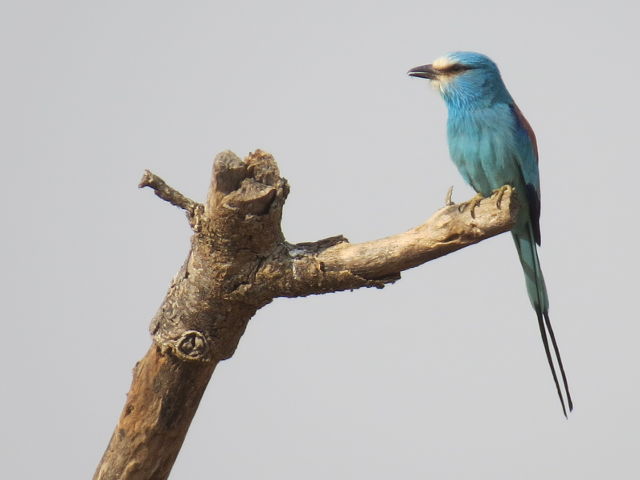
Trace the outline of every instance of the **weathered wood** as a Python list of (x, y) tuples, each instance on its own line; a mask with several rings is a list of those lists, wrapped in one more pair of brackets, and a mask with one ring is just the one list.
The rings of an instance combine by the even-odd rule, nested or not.
[(400, 278), (400, 272), (411, 268), (509, 230), (517, 212), (517, 201), (510, 188), (504, 195), (499, 209), (492, 198), (485, 199), (475, 209), (475, 219), (465, 209), (466, 204), (446, 206), (437, 212), (423, 224), (406, 232), (381, 239), (352, 245), (343, 237), (335, 237), (318, 242), (289, 245), (284, 252), (264, 263), (257, 277), (257, 284), (271, 285), (274, 296), (284, 296), (293, 297), (358, 288), (365, 286), (381, 287)]
[(381, 287), (400, 278), (400, 272), (511, 229), (517, 211), (517, 202), (510, 188), (503, 196), (499, 207), (493, 199), (484, 199), (475, 210), (474, 217), (463, 205), (446, 205), (423, 224), (404, 233), (365, 243), (350, 244), (342, 235), (308, 243), (290, 244), (285, 241), (280, 225), (283, 207), (289, 188), (271, 155), (258, 150), (243, 161), (230, 152), (222, 152), (215, 159), (207, 201), (203, 205), (187, 198), (147, 170), (139, 186), (152, 188), (159, 197), (185, 210), (194, 234), (187, 260), (174, 279), (150, 327), (153, 343), (146, 355), (136, 366), (127, 401), (107, 449), (95, 473), (95, 480), (164, 479), (168, 476), (198, 405), (217, 363), (232, 356), (249, 320), (257, 310), (277, 297), (295, 297), (363, 287)]
[(120, 479), (135, 480), (167, 478), (184, 440), (188, 428), (195, 413), (216, 364), (215, 362), (186, 362), (171, 355), (161, 353), (158, 345), (152, 345), (145, 357), (134, 368), (133, 381), (120, 419), (94, 477), (98, 479)]

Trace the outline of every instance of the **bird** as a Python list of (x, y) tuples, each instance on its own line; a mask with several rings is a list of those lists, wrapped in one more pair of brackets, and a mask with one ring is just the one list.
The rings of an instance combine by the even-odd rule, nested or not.
[(550, 320), (548, 295), (536, 247), (541, 244), (540, 219), (541, 199), (537, 141), (533, 130), (507, 89), (496, 64), (483, 53), (460, 51), (447, 54), (426, 65), (415, 67), (407, 72), (410, 76), (426, 79), (438, 90), (448, 109), (447, 133), (450, 156), (463, 178), (477, 193), (469, 203), (471, 216), (481, 199), (496, 194), (498, 205), (507, 187), (515, 188), (520, 207), (511, 232), (523, 271), (529, 299), (535, 312), (546, 356), (553, 378), (564, 416), (567, 417), (567, 409), (552, 356), (550, 342), (560, 372), (569, 411), (573, 411), (573, 403), (560, 353)]

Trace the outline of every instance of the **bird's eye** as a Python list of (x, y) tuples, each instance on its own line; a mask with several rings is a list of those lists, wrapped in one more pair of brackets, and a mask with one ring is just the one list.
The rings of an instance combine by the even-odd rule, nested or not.
[(470, 69), (471, 67), (466, 66), (458, 63), (451, 65), (445, 69), (446, 74), (447, 73), (457, 73), (465, 71)]

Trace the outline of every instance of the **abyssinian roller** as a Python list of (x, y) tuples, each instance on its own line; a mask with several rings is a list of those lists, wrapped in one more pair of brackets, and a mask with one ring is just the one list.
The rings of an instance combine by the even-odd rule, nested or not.
[[(546, 355), (565, 416), (573, 407), (565, 372), (549, 316), (549, 301), (536, 246), (541, 244), (540, 225), (540, 187), (537, 144), (533, 130), (512, 98), (504, 84), (497, 65), (485, 55), (472, 52), (455, 52), (439, 58), (432, 63), (414, 68), (408, 72), (411, 76), (428, 79), (440, 93), (448, 109), (447, 133), (450, 155), (461, 174), (477, 193), (470, 206), (471, 215), (481, 198), (496, 195), (499, 202), (506, 186), (515, 187), (520, 208), (512, 234), (524, 273), (528, 295), (536, 315)], [(560, 372), (564, 389), (560, 385), (553, 359), (552, 352)]]

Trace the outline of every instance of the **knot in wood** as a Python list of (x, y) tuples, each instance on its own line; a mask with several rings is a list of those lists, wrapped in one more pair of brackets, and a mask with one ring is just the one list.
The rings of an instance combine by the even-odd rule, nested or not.
[(176, 343), (175, 350), (176, 355), (181, 358), (187, 360), (204, 361), (208, 360), (208, 342), (203, 334), (194, 330), (186, 330), (181, 336)]

